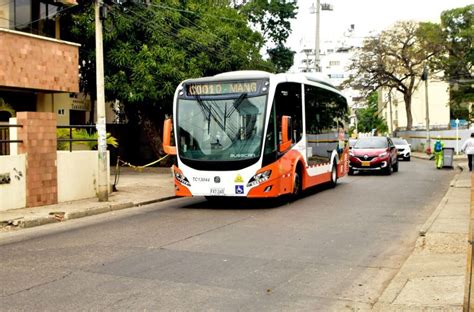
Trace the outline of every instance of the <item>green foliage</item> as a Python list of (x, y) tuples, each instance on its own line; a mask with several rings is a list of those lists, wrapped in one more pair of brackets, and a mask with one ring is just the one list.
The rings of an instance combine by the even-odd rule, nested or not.
[(298, 8), (296, 1), (292, 0), (288, 1), (274, 0), (251, 0), (238, 7), (240, 10), (256, 28), (260, 30), (264, 37), (267, 44), (273, 45), (275, 47), (267, 49), (271, 61), (276, 67), (277, 72), (285, 72), (293, 65), (295, 52), (284, 45), (291, 32), (291, 20), (296, 17)]
[[(268, 62), (263, 61), (258, 51), (263, 47), (264, 41), (262, 36), (248, 27), (246, 18), (234, 9), (222, 5), (216, 6), (195, 0), (183, 2), (175, 1), (154, 1), (149, 6), (137, 5), (124, 6), (119, 4), (110, 8), (109, 19), (105, 22), (104, 40), (106, 96), (111, 100), (119, 99), (130, 111), (156, 109), (170, 113), (173, 93), (179, 82), (188, 78), (209, 75), (232, 70), (249, 69), (273, 70), (273, 66)], [(95, 49), (93, 19), (93, 6), (89, 4), (81, 4), (72, 21), (73, 26), (70, 32), (71, 40), (81, 43), (81, 60), (85, 61), (86, 66), (81, 67), (82, 87), (92, 86), (89, 91), (93, 92), (94, 79), (94, 53)]]
[(440, 59), (441, 69), (443, 69), (447, 78), (453, 87), (450, 95), (451, 107), (463, 106), (466, 107), (474, 103), (474, 90), (473, 86), (474, 80), (473, 68), (474, 60), (474, 4), (468, 6), (443, 12), (441, 16), (441, 27), (444, 35), (446, 52)]
[(378, 133), (388, 133), (388, 127), (386, 121), (382, 118), (378, 116), (378, 92), (373, 92), (367, 98), (368, 102), (368, 106), (366, 108), (358, 109), (356, 112), (358, 122), (357, 127), (357, 131), (365, 133), (370, 132), (374, 129), (376, 129)]
[(248, 16), (249, 21), (257, 26), (264, 35), (267, 40), (272, 42), (277, 45), (281, 45), (285, 43), (291, 32), (291, 27), (290, 20), (296, 17), (298, 7), (296, 1), (266, 0), (249, 0), (247, 3), (240, 7), (242, 13)]
[[(249, 26), (249, 15), (243, 14), (237, 8), (231, 7), (226, 1), (210, 2), (195, 0), (151, 0), (149, 5), (137, 4), (118, 4), (109, 6), (108, 18), (104, 24), (104, 59), (106, 100), (119, 100), (125, 110), (127, 121), (147, 127), (146, 132), (155, 154), (159, 154), (161, 124), (166, 114), (171, 114), (174, 92), (179, 83), (186, 79), (214, 75), (218, 73), (237, 70), (251, 70), (284, 71), (293, 64), (292, 53), (282, 45), (288, 36), (290, 27), (288, 19), (295, 16), (295, 4), (286, 4), (282, 1), (272, 1), (269, 6), (258, 5), (263, 9), (258, 12), (259, 18), (265, 16), (265, 30), (262, 35)], [(93, 1), (80, 1), (74, 9), (66, 28), (62, 29), (65, 39), (80, 43), (81, 89), (95, 98), (95, 49)], [(282, 44), (273, 50), (270, 62), (263, 59), (260, 52), (266, 42), (265, 35)], [(267, 14), (271, 15), (267, 21)]]
[(287, 48), (282, 45), (280, 45), (275, 48), (267, 50), (268, 53), (270, 57), (271, 62), (275, 65), (277, 73), (278, 72), (285, 72), (293, 65), (295, 52)]
[(0, 99), (0, 112), (7, 112), (11, 117), (15, 117), (16, 116), (16, 112), (11, 105), (7, 104), (1, 97)]
[[(82, 141), (84, 142), (78, 141), (72, 142), (73, 146), (81, 145), (85, 145), (91, 150), (97, 149), (98, 141), (97, 143), (98, 136), (97, 131), (91, 134), (85, 129), (72, 129), (72, 139), (83, 139), (87, 140), (92, 139), (96, 141)], [(61, 128), (57, 130), (57, 139), (70, 139), (70, 129)], [(107, 145), (109, 145), (116, 148), (119, 145), (117, 139), (107, 132)], [(58, 142), (57, 147), (58, 150), (69, 150), (69, 142)]]

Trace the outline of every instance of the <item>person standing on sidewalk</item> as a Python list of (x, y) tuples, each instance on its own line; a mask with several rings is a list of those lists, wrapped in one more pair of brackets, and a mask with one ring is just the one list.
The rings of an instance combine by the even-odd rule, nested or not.
[(472, 171), (472, 162), (474, 154), (474, 133), (471, 133), (471, 137), (465, 141), (461, 149), (468, 157), (468, 161), (469, 171)]
[(438, 135), (434, 145), (433, 152), (434, 150), (435, 160), (435, 164), (437, 169), (441, 169), (443, 166), (443, 152), (444, 144), (441, 140), (440, 136)]

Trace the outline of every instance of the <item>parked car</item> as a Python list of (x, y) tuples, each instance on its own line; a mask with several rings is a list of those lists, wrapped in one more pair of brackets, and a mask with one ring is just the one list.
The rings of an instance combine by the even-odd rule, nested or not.
[(411, 155), (411, 146), (405, 139), (399, 138), (392, 138), (392, 140), (394, 144), (397, 149), (398, 153), (398, 157), (403, 159), (407, 161), (410, 161)]
[(387, 137), (362, 137), (364, 138), (359, 138), (353, 147), (350, 151), (349, 175), (353, 175), (355, 171), (381, 171), (388, 175), (389, 175), (393, 172), (397, 172), (399, 167), (397, 150), (391, 139)]

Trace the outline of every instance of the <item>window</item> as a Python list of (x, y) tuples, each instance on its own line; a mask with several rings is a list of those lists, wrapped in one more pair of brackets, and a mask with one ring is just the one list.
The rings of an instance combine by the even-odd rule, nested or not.
[(329, 64), (331, 66), (339, 66), (340, 65), (340, 61), (330, 61)]
[(49, 3), (51, 1), (25, 0), (14, 0), (14, 28), (17, 30), (49, 37), (55, 37), (55, 21), (58, 10), (59, 11), (57, 6)]
[(291, 136), (293, 143), (295, 143), (301, 140), (303, 133), (302, 106), (301, 84), (295, 83), (282, 83), (277, 86), (270, 116), (269, 117), (268, 127), (265, 139), (264, 155), (263, 162), (264, 166), (276, 160), (278, 156), (277, 146), (281, 141), (281, 119), (283, 115), (290, 116), (291, 118), (291, 127), (292, 131)]
[(303, 132), (302, 107), (301, 84), (295, 83), (282, 83), (277, 86), (276, 90), (274, 103), (276, 108), (276, 118), (279, 131), (281, 128), (281, 117), (284, 115), (291, 117), (291, 129), (293, 129), (291, 136), (293, 143), (295, 143), (302, 139)]
[(308, 144), (307, 157), (309, 166), (329, 162), (333, 150), (336, 149), (339, 143), (339, 132), (344, 130), (347, 114), (347, 104), (345, 98), (334, 92), (314, 86), (305, 85), (305, 106), (306, 110), (305, 119)]

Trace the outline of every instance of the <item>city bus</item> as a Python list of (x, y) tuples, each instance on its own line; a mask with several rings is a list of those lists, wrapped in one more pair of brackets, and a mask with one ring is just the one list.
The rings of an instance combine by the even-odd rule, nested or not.
[(261, 71), (235, 71), (202, 78), (185, 80), (176, 89), (173, 106), (173, 118), (165, 120), (163, 132), (163, 149), (168, 154), (177, 156), (173, 169), (176, 196), (204, 196), (209, 199), (227, 197), (270, 198), (285, 195), (298, 196), (302, 191), (319, 184), (328, 183), (335, 187), (338, 179), (348, 173), (348, 152), (346, 126), (348, 115), (347, 101), (341, 93), (325, 79), (313, 73), (289, 74), (273, 74)]

